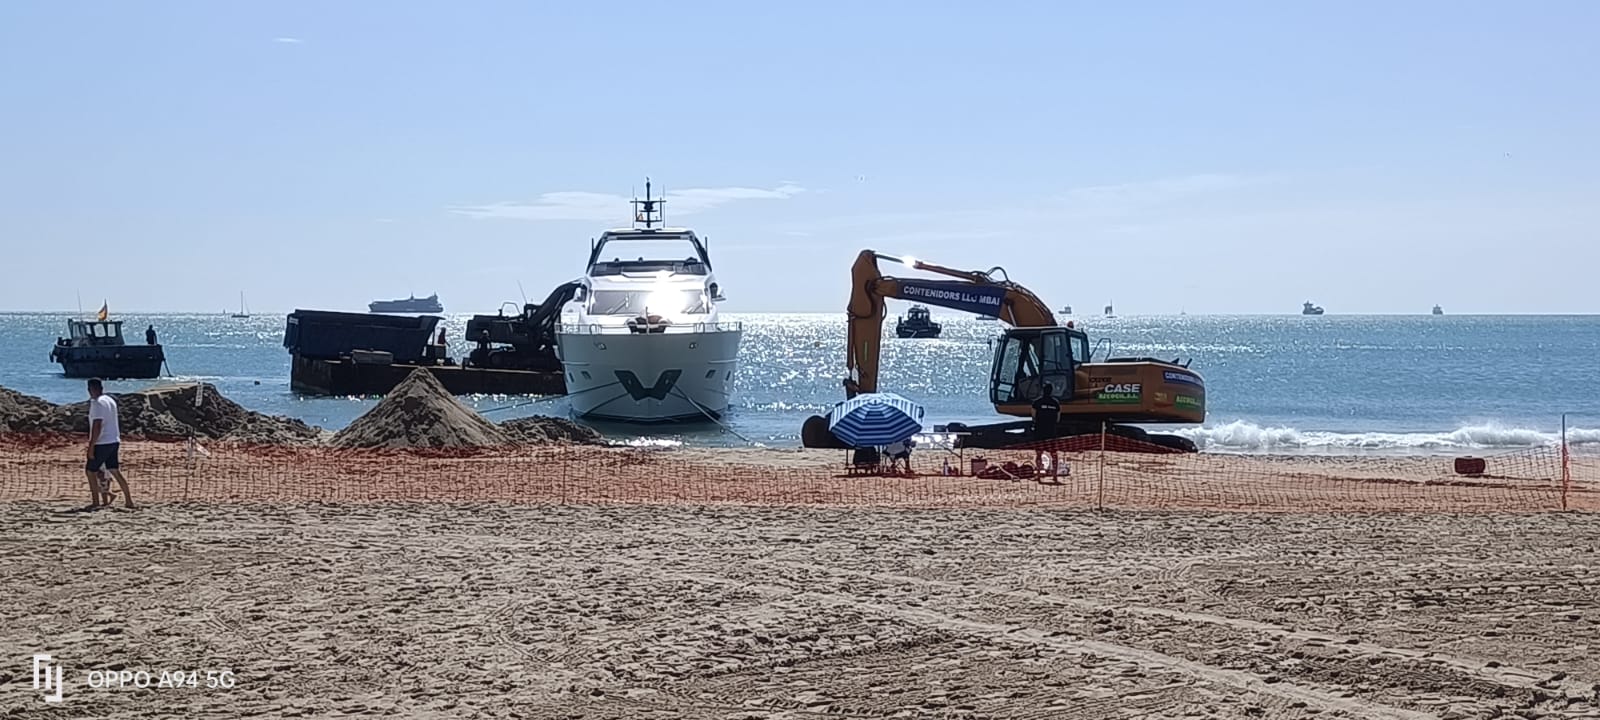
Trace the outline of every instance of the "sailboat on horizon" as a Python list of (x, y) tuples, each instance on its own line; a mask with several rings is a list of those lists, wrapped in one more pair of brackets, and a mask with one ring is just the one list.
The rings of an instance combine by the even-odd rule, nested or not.
[(245, 303), (244, 293), (241, 290), (240, 295), (240, 311), (232, 314), (230, 317), (238, 319), (248, 319), (250, 316)]

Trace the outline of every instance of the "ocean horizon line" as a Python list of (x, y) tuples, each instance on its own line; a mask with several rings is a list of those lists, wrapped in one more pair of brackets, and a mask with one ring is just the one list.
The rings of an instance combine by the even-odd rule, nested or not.
[[(1059, 316), (1074, 319), (1175, 318), (1186, 317), (1195, 318), (1236, 317), (1240, 318), (1291, 317), (1344, 318), (1434, 316), (1428, 312), (1402, 312), (1398, 311), (1330, 313), (1308, 317), (1297, 312), (1130, 312), (1107, 316), (1092, 314)], [(1514, 312), (1448, 312), (1440, 317), (1598, 317), (1600, 311), (1536, 311)], [(111, 316), (155, 316), (210, 317), (231, 316), (233, 311), (118, 309)], [(87, 318), (96, 315), (97, 309), (0, 309), (0, 316), (38, 315), (67, 317), (80, 316)], [(729, 316), (775, 315), (808, 316), (842, 315), (845, 311), (841, 310), (774, 310), (728, 311)], [(394, 315), (433, 315), (446, 317), (457, 316), (462, 317), (479, 314), (494, 314), (491, 310), (486, 312), (454, 311), (431, 313), (375, 313)], [(978, 317), (971, 313), (934, 307), (929, 309), (938, 317)], [(294, 311), (276, 310), (251, 310), (249, 319), (264, 316), (285, 316)], [(362, 310), (330, 308), (301, 307), (295, 309), (373, 314)]]

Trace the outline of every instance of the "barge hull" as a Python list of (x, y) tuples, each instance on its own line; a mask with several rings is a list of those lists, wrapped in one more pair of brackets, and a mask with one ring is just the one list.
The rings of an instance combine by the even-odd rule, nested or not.
[(566, 395), (564, 375), (558, 371), (540, 371), (470, 368), (453, 365), (375, 364), (354, 363), (346, 360), (325, 360), (292, 355), (291, 389), (302, 394), (337, 396), (365, 396), (386, 394), (418, 367), (428, 369), (451, 394)]

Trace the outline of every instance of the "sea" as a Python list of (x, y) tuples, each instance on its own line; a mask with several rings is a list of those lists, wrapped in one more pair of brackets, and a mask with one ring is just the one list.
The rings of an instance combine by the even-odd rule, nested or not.
[[(1148, 356), (1188, 363), (1207, 383), (1208, 419), (1203, 425), (1168, 427), (1210, 452), (1454, 454), (1546, 446), (1557, 443), (1565, 421), (1569, 443), (1600, 444), (1600, 316), (1348, 316), (1226, 316), (1180, 315), (1080, 319), (1101, 356)], [(845, 324), (843, 313), (732, 315), (744, 328), (735, 406), (721, 421), (652, 427), (596, 424), (606, 435), (638, 445), (798, 447), (800, 426), (807, 416), (824, 412), (842, 397)], [(154, 325), (166, 350), (170, 378), (110, 382), (112, 393), (177, 381), (205, 381), (247, 408), (338, 430), (375, 405), (377, 397), (307, 397), (290, 391), (290, 360), (282, 344), (285, 315), (260, 313), (243, 320), (221, 314), (120, 314), (131, 342), (142, 342), (145, 325)], [(939, 339), (903, 340), (885, 337), (880, 390), (896, 392), (925, 405), (927, 424), (1001, 422), (988, 401), (988, 374), (1000, 323), (935, 313), (945, 330)], [(0, 313), (0, 385), (60, 403), (84, 399), (83, 381), (64, 379), (48, 353), (70, 316), (57, 313)], [(460, 398), (490, 419), (570, 414), (564, 398), (486, 395)], [(470, 348), (460, 340), (468, 316), (448, 314), (444, 321), (452, 357), (463, 357)]]

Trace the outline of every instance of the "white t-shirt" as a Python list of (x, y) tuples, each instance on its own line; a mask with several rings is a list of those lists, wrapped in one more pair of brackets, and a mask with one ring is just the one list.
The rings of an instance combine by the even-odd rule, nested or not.
[(89, 411), (90, 431), (92, 432), (94, 420), (102, 420), (102, 426), (100, 434), (95, 442), (96, 446), (120, 442), (120, 431), (117, 406), (115, 400), (108, 394), (103, 394), (96, 398), (92, 399), (89, 404)]

